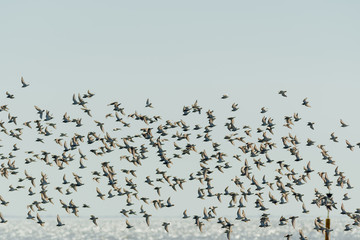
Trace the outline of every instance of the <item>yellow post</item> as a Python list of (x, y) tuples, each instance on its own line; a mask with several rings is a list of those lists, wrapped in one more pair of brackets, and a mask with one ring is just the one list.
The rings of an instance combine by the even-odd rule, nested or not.
[(331, 218), (327, 217), (326, 222), (326, 229), (325, 236), (325, 240), (330, 240), (330, 219)]

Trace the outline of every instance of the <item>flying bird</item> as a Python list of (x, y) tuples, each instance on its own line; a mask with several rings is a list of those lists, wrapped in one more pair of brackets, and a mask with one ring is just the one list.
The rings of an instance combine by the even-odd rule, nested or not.
[(21, 77), (22, 88), (26, 88), (25, 87), (29, 86), (29, 84), (25, 83), (24, 79), (25, 78)]
[(150, 99), (147, 99), (146, 104), (145, 108), (146, 107), (153, 108), (152, 103), (148, 100)]
[(350, 126), (346, 124), (346, 122), (345, 124), (341, 118), (340, 121), (341, 127), (347, 127)]
[(283, 90), (281, 90), (277, 93), (279, 94), (283, 96), (283, 97), (287, 97), (287, 91)]
[(16, 98), (15, 97), (12, 93), (11, 95), (7, 90), (6, 92), (7, 98), (12, 99)]
[(37, 214), (37, 221), (38, 219), (37, 223), (41, 226), (44, 226), (45, 224), (45, 222), (41, 220), (41, 219), (38, 213)]
[(347, 147), (348, 148), (352, 151), (354, 150), (354, 145), (350, 144), (351, 143), (347, 140), (345, 140)]
[(133, 224), (132, 226), (128, 221), (127, 219), (126, 222), (126, 228), (131, 229), (129, 228), (133, 228)]
[(57, 217), (57, 225), (56, 226), (60, 227), (66, 225), (62, 223), (60, 218), (58, 214)]
[(316, 123), (312, 122), (308, 122), (307, 125), (308, 126), (313, 130), (314, 130), (314, 124)]
[(93, 214), (92, 216), (91, 214), (90, 219), (96, 226), (98, 226), (97, 221), (98, 217), (95, 217)]
[(8, 222), (3, 216), (1, 212), (0, 213), (0, 219), (1, 219), (0, 223), (7, 223)]
[(163, 222), (162, 226), (163, 226), (166, 232), (169, 232), (168, 227), (168, 226), (171, 224), (167, 222)]
[(308, 101), (306, 97), (304, 100), (303, 98), (303, 103), (301, 104), (307, 107), (312, 107), (308, 104), (310, 103)]
[(338, 142), (338, 139), (337, 141), (338, 137), (334, 135), (336, 134), (333, 132), (331, 134), (330, 140), (332, 140), (334, 142)]

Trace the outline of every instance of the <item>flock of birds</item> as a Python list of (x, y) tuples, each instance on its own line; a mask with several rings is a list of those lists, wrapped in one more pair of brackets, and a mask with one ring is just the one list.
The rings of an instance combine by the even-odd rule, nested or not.
[[(265, 107), (261, 108), (262, 119), (261, 124), (255, 131), (249, 126), (236, 126), (235, 117), (229, 117), (225, 125), (227, 133), (224, 137), (225, 141), (239, 149), (229, 161), (228, 154), (220, 150), (220, 144), (213, 140), (211, 134), (216, 125), (216, 117), (211, 109), (205, 112), (197, 101), (193, 105), (183, 107), (182, 111), (183, 118), (190, 114), (205, 115), (208, 123), (204, 128), (198, 124), (191, 126), (183, 120), (174, 121), (163, 120), (161, 116), (149, 116), (136, 113), (127, 114), (119, 102), (108, 103), (113, 110), (104, 117), (114, 120), (119, 127), (109, 130), (103, 121), (93, 119), (97, 128), (84, 135), (76, 133), (70, 136), (66, 133), (55, 134), (58, 124), (68, 124), (79, 128), (83, 128), (82, 118), (71, 118), (66, 112), (63, 116), (61, 123), (57, 122), (49, 110), (34, 106), (39, 118), (33, 120), (19, 123), (17, 117), (11, 113), (9, 105), (0, 105), (0, 112), (7, 112), (7, 121), (0, 121), (1, 133), (15, 140), (12, 151), (8, 155), (0, 153), (1, 160), (6, 162), (1, 164), (0, 173), (2, 177), (9, 179), (17, 179), (19, 183), (29, 181), (28, 195), (40, 196), (39, 201), (33, 201), (29, 206), (26, 218), (42, 226), (46, 224), (40, 216), (41, 211), (45, 211), (48, 204), (57, 205), (67, 213), (79, 216), (82, 208), (92, 209), (85, 202), (81, 205), (72, 200), (68, 203), (62, 200), (54, 201), (55, 196), (49, 196), (47, 189), (51, 184), (46, 173), (42, 172), (40, 177), (33, 177), (30, 172), (31, 168), (25, 169), (22, 177), (17, 165), (15, 153), (20, 150), (16, 143), (23, 140), (23, 127), (35, 130), (37, 135), (36, 142), (45, 143), (50, 140), (56, 142), (62, 153), (56, 154), (44, 150), (40, 152), (26, 151), (25, 165), (30, 165), (36, 162), (42, 162), (46, 165), (66, 171), (68, 165), (79, 162), (79, 173), (72, 172), (73, 180), (68, 181), (64, 173), (62, 186), (54, 186), (60, 196), (73, 194), (84, 185), (81, 174), (90, 174), (95, 184), (104, 179), (110, 189), (106, 190), (95, 187), (93, 196), (103, 200), (116, 197), (125, 199), (123, 206), (119, 211), (126, 219), (126, 228), (135, 228), (128, 219), (132, 215), (142, 216), (149, 227), (152, 215), (143, 206), (164, 209), (174, 207), (170, 197), (166, 199), (161, 199), (161, 191), (167, 187), (172, 191), (182, 190), (188, 181), (195, 181), (200, 185), (197, 198), (203, 200), (214, 198), (219, 204), (228, 203), (228, 208), (234, 208), (237, 216), (232, 219), (218, 216), (217, 211), (218, 206), (205, 207), (201, 215), (190, 215), (185, 208), (182, 219), (193, 219), (197, 228), (202, 231), (206, 222), (216, 219), (229, 240), (235, 221), (250, 222), (245, 211), (251, 197), (256, 199), (253, 205), (262, 213), (258, 227), (265, 228), (270, 226), (268, 204), (284, 205), (293, 199), (298, 202), (302, 202), (302, 213), (309, 213), (303, 201), (303, 194), (296, 188), (307, 183), (314, 171), (301, 155), (298, 146), (301, 144), (296, 135), (281, 136), (282, 146), (277, 146), (272, 139), (277, 128), (272, 118), (266, 116), (267, 111)], [(339, 168), (324, 146), (319, 144), (317, 147), (326, 163), (334, 166), (334, 175), (323, 172), (317, 172), (326, 187), (330, 191), (332, 185), (341, 188), (352, 189), (350, 181)], [(116, 171), (112, 164), (113, 160), (101, 162), (101, 167), (98, 171), (86, 172), (86, 162), (90, 154), (101, 159), (113, 151), (119, 151), (121, 160), (132, 164), (133, 168)], [(167, 170), (176, 164), (176, 160), (191, 154), (198, 162), (198, 169), (185, 178), (169, 175)], [(239, 176), (234, 177), (231, 181), (236, 190), (232, 191), (227, 187), (222, 191), (214, 192), (213, 177), (215, 172), (223, 174), (232, 167), (240, 168)], [(136, 168), (142, 165), (144, 161), (155, 161), (153, 157), (149, 158), (147, 154), (150, 150), (156, 152), (161, 167), (155, 169), (156, 178), (136, 175)], [(313, 204), (328, 210), (339, 209), (331, 193), (322, 193), (315, 188)], [(84, 94), (73, 95), (72, 105), (77, 106), (84, 113), (83, 117), (92, 118), (92, 110), (86, 104), (96, 95), (89, 91)], [(343, 230), (348, 231), (360, 224), (360, 208), (353, 211), (346, 211), (342, 202), (340, 213), (351, 218), (353, 225), (347, 224)], [(265, 175), (260, 179), (252, 172), (253, 166), (260, 170), (269, 165), (276, 165), (276, 176), (273, 180), (267, 180)], [(133, 121), (139, 121), (146, 126), (134, 135), (122, 136), (120, 129), (130, 128)], [(271, 158), (271, 151), (276, 148), (282, 148), (290, 153), (291, 158), (277, 161)], [(290, 129), (302, 119), (297, 112), (290, 116), (285, 116), (283, 126)], [(159, 199), (151, 199), (138, 191), (138, 185), (142, 184), (154, 190)], [(281, 216), (277, 224), (284, 226), (290, 224), (296, 229), (296, 220), (300, 216)], [(314, 221), (314, 230), (324, 233), (332, 230), (326, 228), (322, 219), (318, 216)], [(211, 155), (194, 144), (194, 138), (213, 148)], [(302, 170), (297, 173), (292, 166), (293, 162), (304, 162)], [(172, 150), (177, 152), (168, 157), (165, 142), (172, 142)], [(26, 191), (23, 185), (16, 186), (10, 185), (9, 192), (18, 191)], [(4, 193), (0, 198), (0, 204), (7, 207), (9, 204)], [(345, 140), (345, 147), (352, 151), (356, 146)], [(98, 226), (98, 217), (90, 215), (88, 219)], [(163, 222), (164, 231), (171, 231), (170, 222)], [(95, 146), (87, 153), (82, 151), (84, 145)], [(331, 141), (340, 142), (334, 131), (330, 136)], [(139, 210), (133, 209), (134, 201), (142, 202)], [(231, 112), (235, 112), (240, 108), (235, 102), (231, 107)], [(61, 227), (66, 224), (57, 216), (57, 226)], [(311, 107), (306, 97), (301, 104), (305, 107)], [(307, 139), (306, 146), (316, 146), (314, 141)], [(149, 143), (137, 146), (137, 139), (141, 139)], [(307, 239), (302, 230), (298, 229), (301, 240)], [(11, 100), (17, 97), (6, 91), (6, 97)], [(308, 122), (307, 126), (314, 131), (315, 122)], [(144, 107), (153, 108), (152, 104), (148, 98)], [(0, 223), (7, 223), (6, 219), (0, 212)], [(339, 127), (344, 128), (349, 126), (341, 119)], [(287, 92), (283, 90), (278, 92), (283, 97), (287, 98)], [(30, 86), (21, 78), (22, 87), (26, 88)], [(342, 201), (351, 199), (346, 192)], [(125, 185), (118, 184), (121, 177), (125, 180)], [(254, 142), (252, 136), (253, 132), (259, 136)], [(227, 99), (228, 95), (223, 95), (220, 99)], [(290, 233), (283, 237), (291, 239)], [(268, 190), (268, 198), (263, 194)]]

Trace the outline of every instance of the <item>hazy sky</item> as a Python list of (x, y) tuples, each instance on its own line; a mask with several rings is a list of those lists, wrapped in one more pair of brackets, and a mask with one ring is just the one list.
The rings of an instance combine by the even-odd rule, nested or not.
[[(12, 114), (17, 114), (22, 122), (37, 119), (33, 104), (51, 111), (59, 125), (65, 112), (84, 118), (85, 125), (83, 133), (97, 127), (78, 108), (71, 105), (73, 93), (84, 93), (89, 89), (97, 95), (88, 102), (95, 119), (104, 120), (104, 115), (112, 110), (106, 105), (113, 101), (120, 101), (128, 114), (137, 111), (146, 114), (160, 115), (173, 121), (181, 119), (193, 126), (197, 121), (206, 125), (205, 116), (182, 117), (182, 107), (194, 103), (197, 99), (204, 110), (213, 109), (217, 117), (219, 132), (213, 135), (225, 144), (221, 130), (227, 117), (235, 116), (240, 127), (246, 124), (252, 126), (254, 132), (261, 123), (260, 107), (269, 107), (268, 116), (276, 119), (279, 132), (276, 138), (279, 148), (274, 158), (286, 158), (290, 155), (281, 148), (280, 136), (286, 135), (290, 130), (283, 127), (283, 116), (299, 112), (304, 121), (291, 131), (302, 139), (302, 152), (306, 157), (302, 164), (311, 161), (316, 171), (312, 174), (315, 184), (301, 190), (309, 196), (307, 206), (313, 195), (313, 186), (323, 189), (317, 171), (329, 171), (332, 175), (334, 167), (323, 164), (319, 151), (314, 147), (310, 150), (304, 146), (307, 138), (315, 139), (317, 145), (323, 143), (354, 185), (359, 188), (360, 178), (356, 170), (359, 166), (359, 148), (352, 152), (346, 149), (345, 138), (354, 143), (360, 142), (358, 134), (360, 127), (356, 125), (360, 115), (356, 104), (359, 100), (360, 33), (358, 29), (360, 2), (354, 1), (177, 1), (9, 1), (0, 3), (0, 80), (2, 92), (1, 102), (9, 105)], [(85, 216), (91, 213), (117, 216), (121, 209), (113, 199), (107, 201), (107, 205), (97, 198), (93, 184), (91, 190), (73, 198), (80, 202), (88, 202), (94, 209), (86, 212)], [(27, 200), (23, 200), (26, 192), (7, 193), (9, 183), (18, 184), (13, 180), (1, 184), (1, 195), (17, 204), (18, 208), (10, 207), (0, 209), (8, 215), (25, 216)], [(182, 206), (176, 210), (163, 211), (157, 214), (182, 216), (181, 212), (191, 204), (185, 201), (188, 197), (180, 192), (173, 201)], [(351, 191), (351, 199), (347, 205), (353, 212), (360, 199), (360, 193), (356, 188)], [(187, 178), (187, 167), (180, 164), (169, 171)], [(204, 206), (202, 202), (194, 202), (192, 214), (201, 214)], [(56, 200), (56, 205), (45, 214), (65, 213)], [(61, 181), (62, 174), (47, 167), (43, 171), (49, 171), (54, 179)], [(341, 141), (337, 145), (329, 141), (330, 133), (335, 131)], [(281, 88), (289, 91), (287, 100), (276, 94)], [(147, 97), (151, 100), (156, 108), (150, 110), (144, 108)], [(21, 89), (20, 79), (22, 75), (30, 85), (27, 89)], [(306, 126), (307, 120), (316, 122), (316, 133)], [(313, 108), (307, 109), (300, 104), (306, 96)], [(51, 145), (43, 146), (34, 144), (34, 149), (59, 149)], [(341, 118), (350, 124), (349, 128), (341, 129), (339, 122)], [(5, 91), (13, 92), (17, 98), (13, 100), (6, 99)], [(229, 146), (224, 148), (230, 160), (235, 151)], [(22, 143), (22, 150), (31, 150), (33, 142)], [(265, 174), (272, 176), (274, 169), (257, 173), (259, 179)], [(234, 101), (241, 108), (235, 113), (231, 112), (231, 105)], [(41, 164), (29, 168), (29, 172), (39, 173)], [(189, 193), (196, 195), (198, 186), (189, 186)], [(13, 146), (2, 140), (5, 153)], [(99, 168), (99, 163), (88, 162), (89, 168)], [(2, 112), (0, 118), (7, 122), (7, 113)], [(84, 170), (84, 179), (89, 178), (90, 170)], [(225, 214), (235, 214), (236, 210), (224, 210)], [(221, 100), (221, 95), (229, 94), (229, 99)], [(241, 168), (234, 165), (233, 174)], [(111, 156), (118, 161), (119, 156), (115, 153)], [(343, 191), (339, 191), (338, 200), (342, 198)], [(81, 172), (76, 164), (73, 171)], [(147, 174), (145, 166), (140, 172)], [(314, 207), (315, 215), (321, 214)], [(299, 215), (298, 211), (288, 210)], [(299, 210), (302, 205), (296, 203)], [(23, 168), (18, 172), (23, 175)]]

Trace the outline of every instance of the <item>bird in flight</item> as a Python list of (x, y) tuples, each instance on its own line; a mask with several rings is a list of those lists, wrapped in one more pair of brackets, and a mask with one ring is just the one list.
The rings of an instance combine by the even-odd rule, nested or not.
[(277, 93), (284, 97), (287, 97), (287, 91), (283, 90), (281, 90)]
[(21, 77), (22, 88), (28, 87), (30, 85), (25, 82), (23, 77)]
[(60, 227), (66, 225), (62, 223), (60, 218), (58, 214), (57, 216), (57, 226)]

